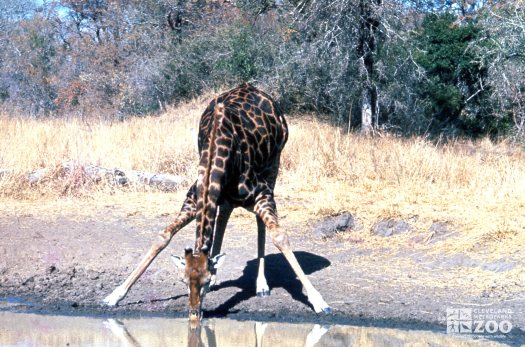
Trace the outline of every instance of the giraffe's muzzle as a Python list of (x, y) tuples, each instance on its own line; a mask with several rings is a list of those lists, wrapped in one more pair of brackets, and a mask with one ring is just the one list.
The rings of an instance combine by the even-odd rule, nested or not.
[(201, 317), (199, 310), (195, 309), (190, 309), (189, 313), (189, 317), (190, 321), (199, 321)]

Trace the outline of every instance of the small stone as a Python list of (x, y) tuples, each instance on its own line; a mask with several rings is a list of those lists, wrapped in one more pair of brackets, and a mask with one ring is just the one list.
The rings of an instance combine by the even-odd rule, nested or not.
[(450, 225), (448, 222), (444, 222), (437, 221), (433, 222), (429, 229), (429, 232), (440, 236), (448, 233), (451, 232)]
[(53, 273), (57, 271), (58, 270), (55, 265), (53, 265), (49, 266), (46, 270), (46, 274), (48, 275)]
[(98, 277), (100, 277), (98, 273), (94, 271), (90, 271), (88, 277), (91, 280), (96, 280), (100, 278)]
[(486, 263), (481, 266), (482, 269), (495, 272), (504, 272), (512, 270), (515, 267), (516, 263), (514, 262), (502, 260)]
[(319, 237), (323, 238), (327, 238), (335, 236), (338, 233), (346, 231), (353, 228), (355, 225), (355, 221), (353, 217), (350, 213), (343, 213), (336, 216), (330, 216), (325, 218), (314, 225), (314, 234)]
[(411, 226), (404, 220), (386, 219), (387, 220), (382, 220), (375, 224), (372, 229), (372, 232), (378, 236), (387, 237), (400, 234), (405, 233), (411, 230)]
[(457, 231), (455, 231), (450, 223), (448, 222), (434, 221), (428, 230), (429, 233), (426, 238), (426, 242), (431, 244), (437, 242), (442, 241), (457, 234)]
[(24, 286), (34, 283), (35, 277), (36, 276), (32, 276), (26, 279), (26, 280), (22, 282), (23, 287)]

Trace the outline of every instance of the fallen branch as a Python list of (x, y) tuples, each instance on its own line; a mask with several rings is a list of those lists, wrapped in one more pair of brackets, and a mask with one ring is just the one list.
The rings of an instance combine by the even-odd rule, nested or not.
[[(77, 173), (84, 175), (96, 183), (104, 180), (118, 186), (126, 186), (139, 184), (157, 187), (164, 190), (176, 190), (183, 181), (182, 177), (175, 175), (159, 173), (153, 173), (135, 170), (124, 170), (116, 168), (110, 169), (95, 165), (82, 165), (72, 162), (64, 162), (56, 168), (66, 175), (71, 175)], [(51, 174), (53, 170), (46, 168), (40, 168), (28, 174), (27, 178), (30, 184), (36, 184)], [(5, 178), (13, 172), (7, 169), (0, 169), (0, 180)]]

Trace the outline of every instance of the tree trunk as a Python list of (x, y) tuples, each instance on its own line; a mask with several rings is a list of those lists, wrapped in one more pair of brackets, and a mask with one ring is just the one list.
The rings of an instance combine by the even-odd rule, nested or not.
[(361, 134), (368, 136), (372, 134), (373, 126), (372, 121), (373, 117), (372, 102), (371, 92), (369, 88), (363, 88), (362, 98), (361, 115)]
[(363, 66), (362, 69), (362, 82), (361, 128), (361, 133), (367, 135), (372, 134), (373, 130), (378, 124), (378, 100), (377, 89), (375, 83), (375, 56), (377, 52), (377, 43), (378, 29), (380, 22), (378, 15), (378, 9), (382, 4), (382, 0), (360, 0), (359, 4), (359, 8), (361, 23), (359, 37), (359, 43), (357, 50), (361, 58)]

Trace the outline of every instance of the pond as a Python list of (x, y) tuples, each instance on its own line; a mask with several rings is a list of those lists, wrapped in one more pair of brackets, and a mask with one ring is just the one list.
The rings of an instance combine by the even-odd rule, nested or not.
[(430, 331), (342, 325), (297, 324), (293, 323), (273, 322), (238, 321), (227, 319), (205, 319), (198, 328), (190, 328), (187, 319), (163, 318), (119, 318), (47, 315), (28, 313), (0, 312), (0, 346), (191, 346), (224, 346), (228, 347), (243, 346), (335, 346), (462, 346), (499, 345), (496, 341), (472, 340)]

